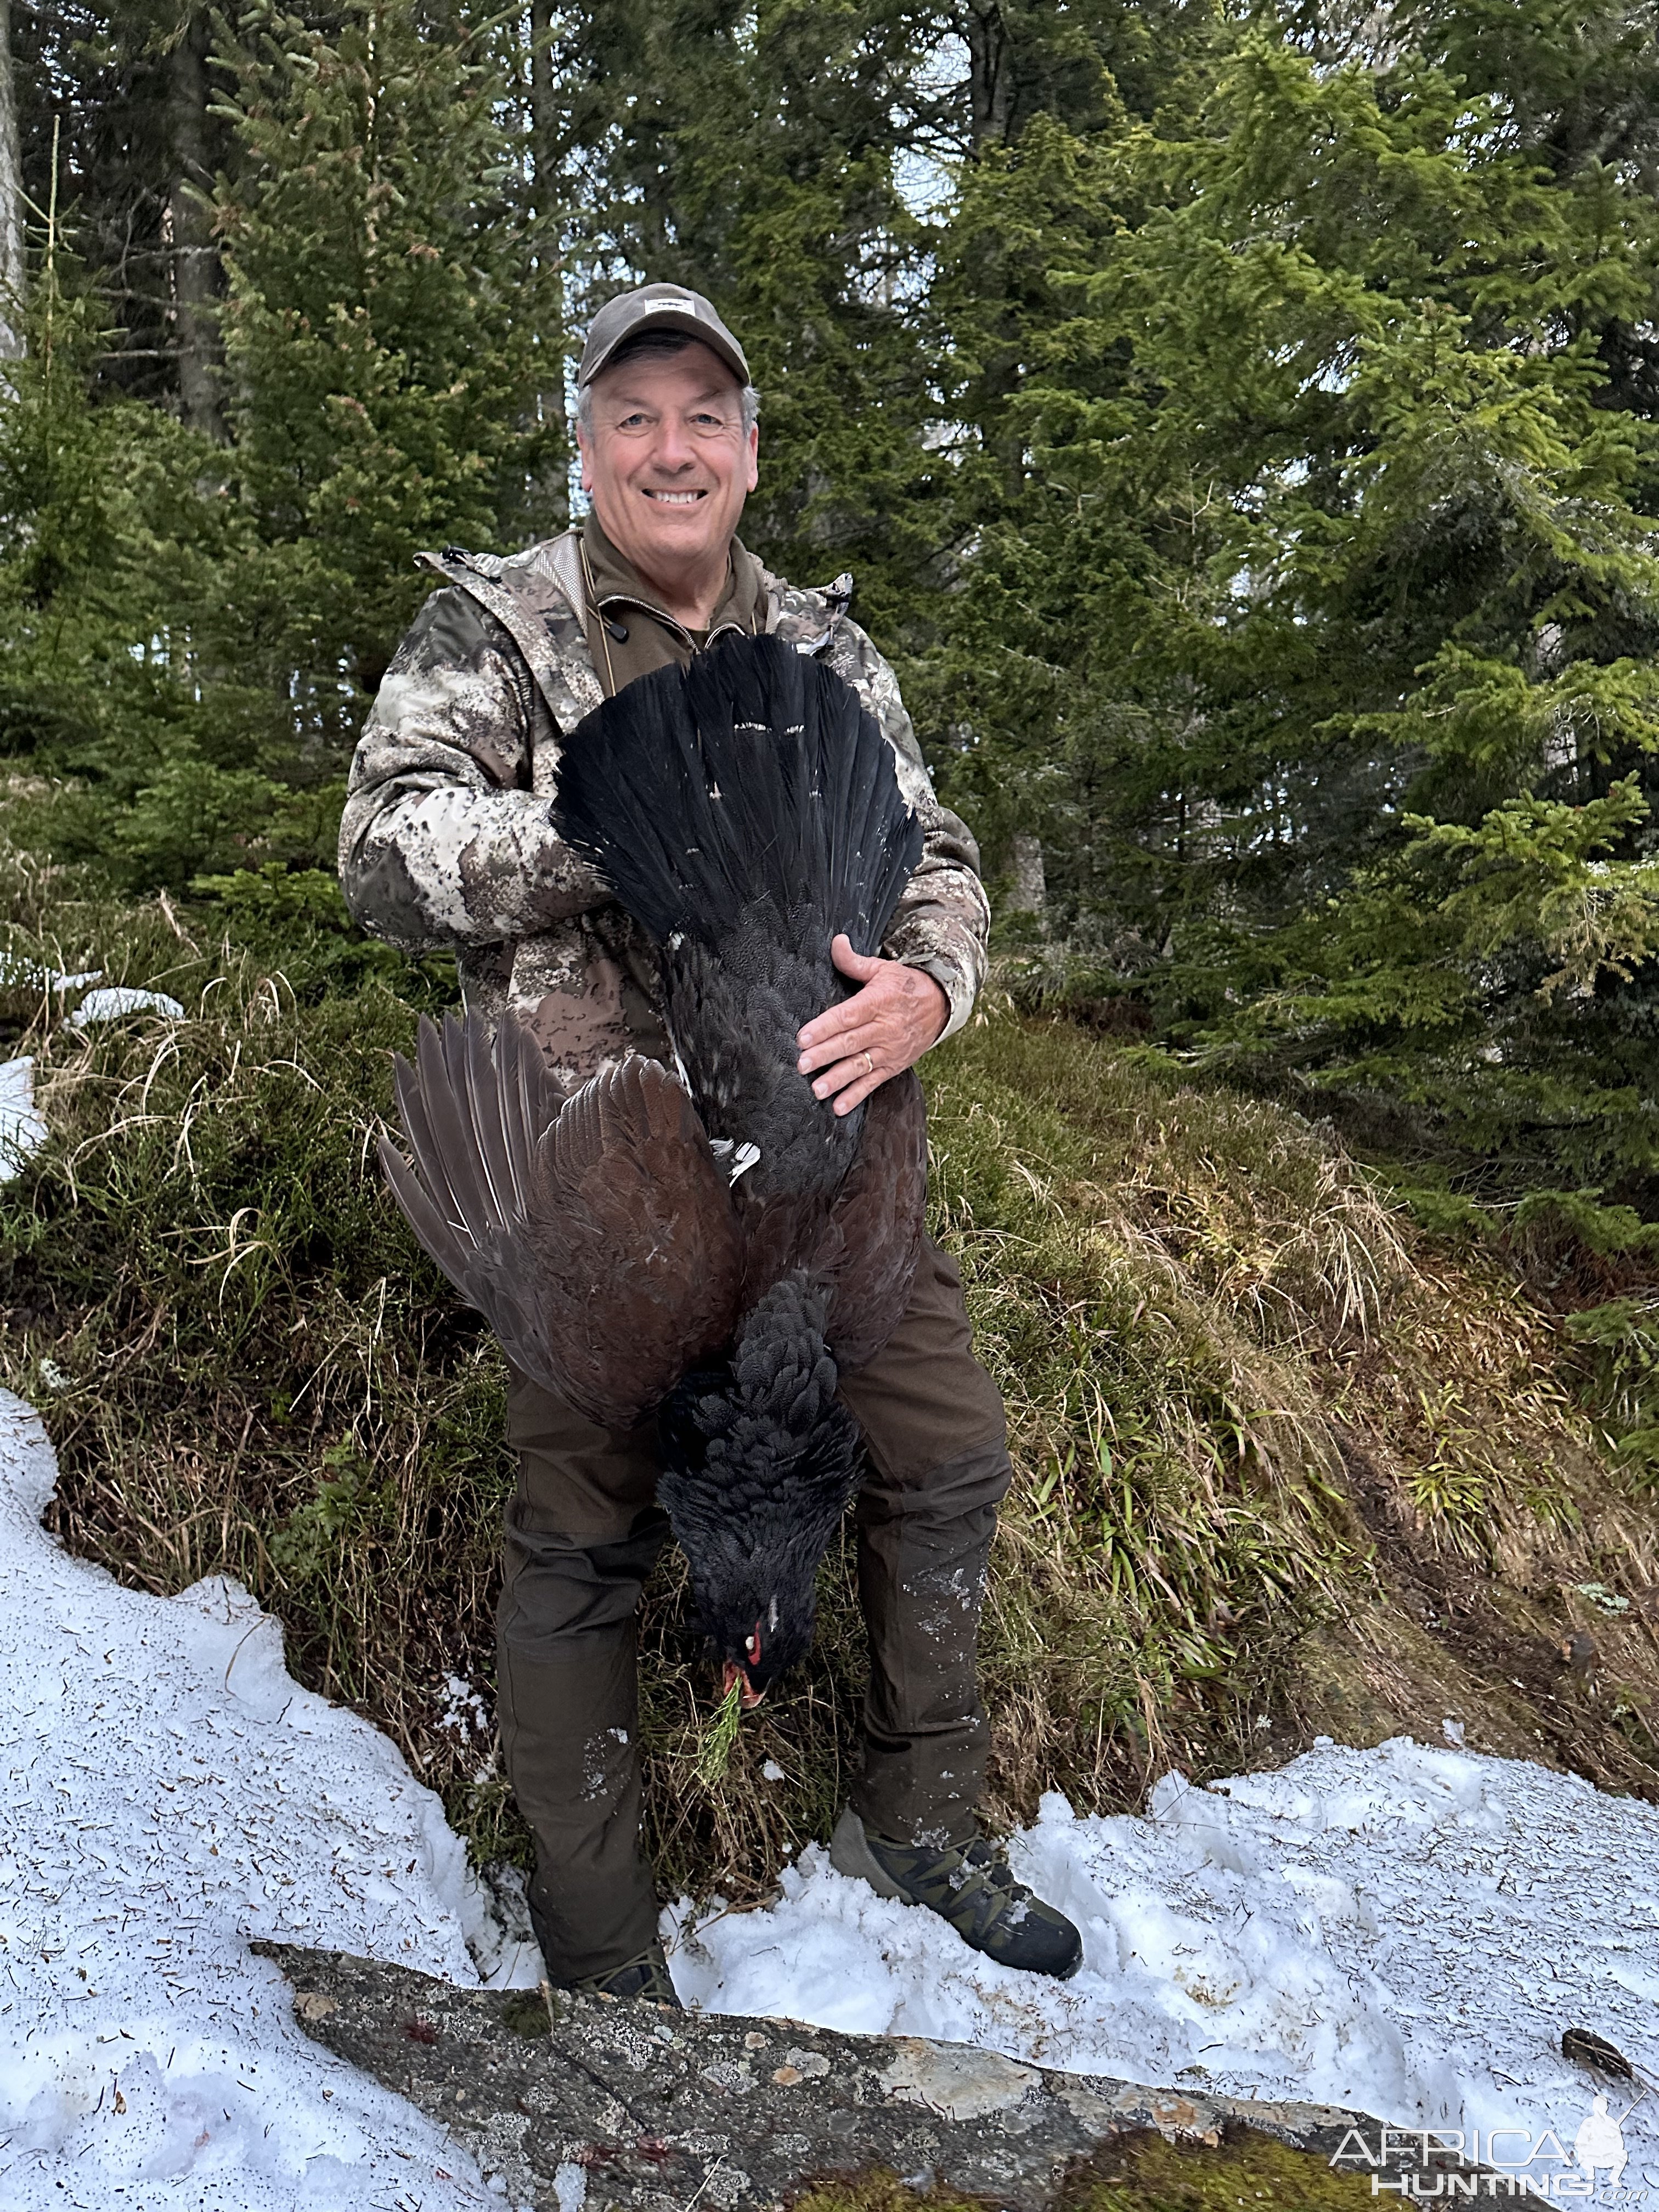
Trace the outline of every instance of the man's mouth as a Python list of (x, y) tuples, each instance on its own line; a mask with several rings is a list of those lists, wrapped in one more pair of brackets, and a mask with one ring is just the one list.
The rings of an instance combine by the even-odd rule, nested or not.
[(706, 490), (666, 490), (645, 488), (644, 495), (647, 498), (666, 505), (682, 507), (694, 505), (708, 495)]

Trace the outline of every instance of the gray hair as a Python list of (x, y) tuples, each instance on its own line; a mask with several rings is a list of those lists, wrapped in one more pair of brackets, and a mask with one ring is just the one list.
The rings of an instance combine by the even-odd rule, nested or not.
[[(624, 343), (605, 363), (601, 376), (624, 362), (642, 358), (672, 358), (699, 341), (685, 332), (661, 329), (646, 331)], [(761, 396), (751, 384), (744, 384), (740, 390), (742, 428), (745, 438), (757, 422)], [(580, 431), (590, 439), (593, 434), (592, 383), (578, 389), (575, 403), (575, 422)]]

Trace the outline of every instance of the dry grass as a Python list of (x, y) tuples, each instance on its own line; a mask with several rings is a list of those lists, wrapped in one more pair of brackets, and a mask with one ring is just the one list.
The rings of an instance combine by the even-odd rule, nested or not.
[(1080, 1803), (1120, 1804), (1172, 1757), (1205, 1768), (1242, 1753), (1249, 1722), (1310, 1626), (1340, 1604), (1364, 1569), (1332, 1437), (1299, 1348), (1310, 1339), (1362, 1341), (1405, 1262), (1395, 1224), (1316, 1133), (1262, 1109), (1186, 1088), (1166, 1060), (1113, 1052), (1065, 1024), (1000, 1019), (968, 1032), (932, 1086), (935, 1204), (963, 1266), (980, 1346), (1008, 1401), (1018, 1477), (1000, 1538), (986, 1659), (995, 1717), (1000, 1809), (1028, 1814), (1042, 1787), (1062, 1787)]
[[(984, 1663), (994, 1726), (994, 1811), (1012, 1819), (1052, 1786), (1091, 1808), (1132, 1803), (1152, 1769), (1174, 1757), (1201, 1772), (1240, 1764), (1311, 1628), (1352, 1616), (1372, 1587), (1366, 1534), (1342, 1470), (1346, 1434), (1362, 1430), (1398, 1496), (1445, 1545), (1538, 1550), (1584, 1516), (1582, 1492), (1602, 1463), (1554, 1374), (1553, 1325), (1495, 1271), (1461, 1271), (1422, 1251), (1328, 1136), (1286, 1113), (1191, 1085), (1167, 1058), (1114, 1048), (1061, 1024), (1000, 1017), (971, 1030), (930, 1063), (936, 1224), (962, 1258), (982, 1352), (1008, 1396), (1018, 1474), (997, 1549)], [(43, 1408), (64, 1464), (57, 1523), (67, 1542), (130, 1582), (167, 1591), (219, 1571), (240, 1576), (284, 1622), (295, 1672), (388, 1728), (484, 1854), (520, 1848), (489, 1721), (496, 1528), (508, 1483), (495, 1349), (414, 1250), (371, 1162), (411, 1009), (372, 972), (346, 988), (303, 942), (275, 963), (205, 939), (198, 917), (83, 897), (74, 877), (15, 866), (0, 917), (0, 1052), (37, 1051), (54, 1143), (0, 1197), (0, 1373)], [(683, 1571), (672, 1556), (650, 1589), (642, 1629), (653, 1845), (667, 1880), (752, 1900), (787, 1853), (832, 1824), (854, 1746), (864, 1645), (846, 1553), (826, 1565), (817, 1654), (741, 1731), (721, 1777), (703, 1759), (714, 1685), (684, 1623)], [(187, 1009), (173, 1025), (137, 1017), (82, 1036), (62, 1027), (52, 994), (19, 980), (27, 963), (168, 989)], [(457, 1676), (479, 1694), (483, 1716), (447, 1686)]]

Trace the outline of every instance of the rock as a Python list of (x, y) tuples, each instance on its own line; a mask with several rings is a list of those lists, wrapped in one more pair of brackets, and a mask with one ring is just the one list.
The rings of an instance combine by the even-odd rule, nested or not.
[(978, 2119), (1021, 2106), (1032, 2090), (1041, 2088), (1042, 2077), (1036, 2070), (976, 2047), (934, 2044), (915, 2037), (898, 2040), (896, 2057), (880, 2078), (889, 2097), (923, 2106), (955, 2122)]
[(1145, 2130), (1213, 2145), (1242, 2124), (1328, 2160), (1355, 2125), (1376, 2141), (1377, 2121), (1328, 2107), (1267, 2104), (1152, 2089), (1103, 2077), (1073, 2077), (973, 2048), (906, 2038), (854, 2037), (781, 2021), (750, 2021), (596, 1997), (458, 1989), (405, 1969), (340, 1954), (258, 1942), (294, 1984), (295, 2019), (308, 2035), (416, 2103), (472, 2154), (512, 2204), (546, 2212), (599, 2212), (610, 2206), (677, 2212), (690, 2200), (722, 2209), (779, 2206), (807, 2177), (886, 2168), (1010, 2209), (1044, 2205), (1070, 2167), (1115, 2138)]

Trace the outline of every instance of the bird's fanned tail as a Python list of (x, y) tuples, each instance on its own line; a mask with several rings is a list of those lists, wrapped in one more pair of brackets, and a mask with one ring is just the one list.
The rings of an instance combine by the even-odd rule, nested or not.
[(556, 813), (562, 837), (596, 862), (627, 908), (661, 945), (679, 933), (713, 947), (731, 939), (747, 910), (769, 901), (779, 920), (808, 909), (824, 941), (843, 931), (860, 953), (877, 950), (921, 849), (921, 830), (899, 792), (891, 748), (853, 690), (830, 671), (774, 638), (725, 640), (683, 670), (669, 666), (636, 680), (583, 721), (564, 752)]
[(737, 1194), (744, 1218), (768, 1208), (767, 1243), (786, 1268), (808, 1252), (858, 1152), (865, 1109), (838, 1116), (798, 1071), (798, 1030), (853, 989), (831, 963), (831, 939), (844, 932), (857, 951), (876, 951), (921, 851), (921, 830), (900, 793), (893, 750), (854, 690), (830, 670), (772, 638), (726, 640), (684, 669), (668, 667), (638, 679), (583, 721), (566, 747), (555, 812), (562, 836), (592, 859), (659, 946), (668, 1028), (709, 1136), (756, 1145), (760, 1157)]

